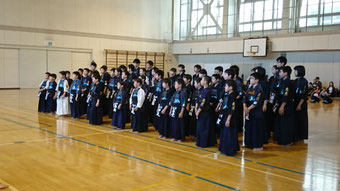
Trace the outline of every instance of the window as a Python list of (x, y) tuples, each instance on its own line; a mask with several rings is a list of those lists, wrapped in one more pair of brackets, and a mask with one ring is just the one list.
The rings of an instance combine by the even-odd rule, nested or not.
[(299, 26), (302, 27), (318, 26), (340, 24), (340, 0), (302, 0), (302, 2), (300, 12)]
[(191, 33), (196, 36), (221, 34), (222, 32), (223, 16), (223, 12), (224, 0), (193, 0), (192, 2), (191, 23)]
[(239, 32), (259, 31), (277, 29), (281, 29), (282, 27), (283, 4), (283, 0), (241, 0), (239, 12)]

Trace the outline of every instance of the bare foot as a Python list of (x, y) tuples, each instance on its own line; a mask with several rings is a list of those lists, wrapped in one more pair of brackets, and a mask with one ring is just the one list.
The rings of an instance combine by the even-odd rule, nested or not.
[(8, 185), (0, 184), (0, 189), (5, 189), (9, 187)]

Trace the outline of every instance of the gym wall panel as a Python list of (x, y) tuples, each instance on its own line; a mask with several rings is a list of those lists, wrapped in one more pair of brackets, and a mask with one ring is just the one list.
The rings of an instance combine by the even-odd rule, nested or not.
[(24, 50), (20, 50), (19, 54), (20, 58), (19, 70), (20, 80), (20, 88), (38, 88), (38, 87), (42, 80), (46, 71), (47, 67), (46, 56), (47, 58), (46, 50), (30, 50), (22, 49)]
[(19, 64), (18, 49), (0, 49), (0, 88), (19, 88), (19, 79), (18, 70)]
[(57, 51), (52, 51), (48, 50), (47, 53), (48, 57), (47, 62), (47, 71), (51, 73), (54, 73), (58, 75), (59, 72), (62, 71), (66, 70), (71, 71), (72, 63), (72, 54), (71, 52)]
[(89, 68), (89, 64), (91, 61), (91, 54), (89, 53), (79, 53), (73, 52), (72, 55), (72, 70), (71, 70), (72, 72), (78, 70), (80, 68)]

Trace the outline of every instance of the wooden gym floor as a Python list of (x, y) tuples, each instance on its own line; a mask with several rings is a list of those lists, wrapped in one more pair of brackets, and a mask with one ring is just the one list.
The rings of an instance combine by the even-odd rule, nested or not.
[(0, 90), (0, 183), (10, 184), (9, 190), (147, 190), (250, 190), (340, 190), (340, 148), (339, 109), (340, 101), (335, 101), (332, 105), (314, 104), (309, 104), (310, 139), (304, 143), (302, 142), (290, 147), (284, 147), (272, 144), (267, 145), (263, 151), (254, 154), (252, 150), (244, 149), (234, 157), (220, 155), (216, 146), (204, 149), (196, 147), (194, 142), (190, 140), (180, 143), (159, 139), (157, 133), (152, 129), (148, 132), (137, 135), (126, 130), (120, 131), (112, 127), (110, 121), (105, 117), (105, 124), (100, 126), (90, 126), (85, 119), (73, 120), (69, 117), (61, 118), (47, 114), (41, 114), (37, 112), (37, 90), (29, 90)]

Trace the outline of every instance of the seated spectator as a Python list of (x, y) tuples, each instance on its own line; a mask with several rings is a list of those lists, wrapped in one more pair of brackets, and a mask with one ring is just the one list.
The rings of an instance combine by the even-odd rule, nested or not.
[(313, 83), (311, 82), (309, 82), (307, 92), (309, 97), (310, 96), (311, 96), (314, 90), (313, 85)]
[(319, 87), (315, 87), (317, 88), (312, 92), (311, 99), (311, 103), (315, 103), (320, 101), (320, 97), (319, 99), (320, 93), (320, 88)]
[(317, 87), (319, 87), (319, 89), (322, 89), (322, 84), (319, 77), (316, 77), (314, 80), (313, 85), (314, 89)]
[(320, 94), (320, 96), (323, 100), (323, 103), (326, 104), (330, 104), (334, 101), (329, 97), (330, 93), (329, 95), (326, 89), (327, 88), (323, 88)]
[(331, 80), (331, 82), (329, 82), (329, 87), (327, 88), (327, 92), (330, 98), (331, 97), (335, 97), (336, 95), (336, 87), (335, 89), (334, 84)]

